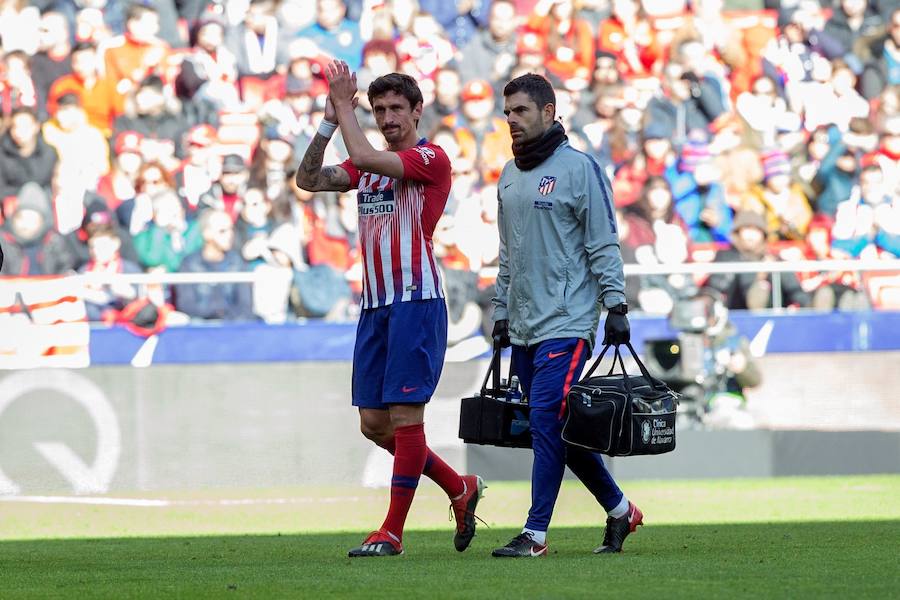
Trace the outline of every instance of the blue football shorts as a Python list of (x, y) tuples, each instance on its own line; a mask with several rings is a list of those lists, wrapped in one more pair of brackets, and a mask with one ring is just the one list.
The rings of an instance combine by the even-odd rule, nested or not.
[(352, 388), (352, 404), (360, 408), (387, 409), (389, 404), (423, 404), (429, 401), (438, 383), (442, 370), (447, 344), (447, 311), (445, 302), (442, 298), (393, 303), (387, 306), (363, 310), (359, 319), (353, 361)]

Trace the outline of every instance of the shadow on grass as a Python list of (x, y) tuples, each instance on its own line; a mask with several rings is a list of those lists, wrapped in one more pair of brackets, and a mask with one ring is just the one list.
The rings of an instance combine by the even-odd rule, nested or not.
[(364, 534), (347, 533), (149, 538), (116, 538), (12, 541), (0, 542), (0, 596), (4, 598), (201, 598), (244, 597), (475, 598), (595, 598), (608, 595), (672, 597), (725, 596), (820, 596), (889, 597), (900, 584), (896, 560), (900, 521), (817, 522), (709, 525), (647, 526), (628, 539), (623, 555), (593, 555), (590, 550), (601, 541), (599, 528), (560, 528), (550, 531), (550, 555), (547, 559), (492, 560), (490, 550), (505, 543), (516, 531), (509, 529), (481, 529), (468, 552), (456, 553), (452, 546), (452, 532), (408, 531), (405, 537), (407, 555), (388, 559), (346, 559), (346, 550), (360, 542)]

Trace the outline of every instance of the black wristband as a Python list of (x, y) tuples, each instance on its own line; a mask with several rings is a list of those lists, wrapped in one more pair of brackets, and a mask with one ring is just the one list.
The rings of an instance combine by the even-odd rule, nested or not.
[(628, 307), (626, 303), (621, 303), (617, 305), (609, 308), (608, 307), (608, 312), (613, 314), (626, 315), (628, 312)]

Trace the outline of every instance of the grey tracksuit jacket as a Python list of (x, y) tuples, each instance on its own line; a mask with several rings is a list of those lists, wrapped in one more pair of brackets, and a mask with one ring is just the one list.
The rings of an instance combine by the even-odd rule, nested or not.
[(500, 252), (493, 320), (509, 319), (510, 338), (513, 344), (528, 347), (545, 340), (572, 337), (586, 339), (593, 348), (602, 305), (608, 308), (625, 302), (623, 264), (619, 246), (611, 188), (607, 178), (595, 160), (564, 142), (543, 163), (529, 171), (522, 171), (510, 160), (503, 169), (498, 185)]

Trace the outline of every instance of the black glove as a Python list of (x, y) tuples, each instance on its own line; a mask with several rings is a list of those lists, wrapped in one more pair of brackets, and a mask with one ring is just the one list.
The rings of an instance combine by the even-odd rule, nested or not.
[(504, 319), (495, 322), (492, 333), (493, 340), (495, 348), (505, 348), (511, 345), (509, 334), (508, 320)]
[(630, 326), (626, 315), (610, 311), (607, 315), (605, 323), (605, 333), (603, 341), (604, 345), (612, 344), (616, 346), (630, 342)]

